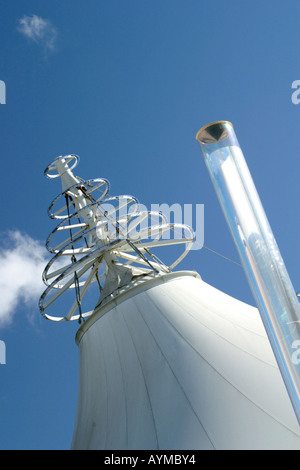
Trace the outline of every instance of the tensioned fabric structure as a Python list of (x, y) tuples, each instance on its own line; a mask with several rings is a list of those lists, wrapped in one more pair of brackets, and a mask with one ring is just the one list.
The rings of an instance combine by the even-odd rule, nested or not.
[[(75, 154), (54, 159), (44, 172), (51, 178), (61, 177), (62, 192), (50, 205), (49, 216), (60, 221), (48, 238), (46, 246), (53, 255), (42, 276), (47, 287), (40, 300), (40, 309), (45, 318), (58, 322), (76, 320), (80, 323), (76, 338), (79, 350), (79, 381), (77, 413), (71, 449), (161, 449), (165, 450), (208, 449), (300, 449), (300, 432), (297, 420), (262, 322), (257, 309), (229, 296), (204, 282), (196, 271), (173, 271), (188, 253), (194, 240), (192, 228), (178, 224), (170, 224), (161, 213), (139, 211), (138, 201), (132, 196), (109, 196), (109, 181), (100, 178), (85, 181), (72, 173), (79, 158)], [(166, 265), (155, 252), (167, 246), (175, 248), (176, 256), (171, 265)]]

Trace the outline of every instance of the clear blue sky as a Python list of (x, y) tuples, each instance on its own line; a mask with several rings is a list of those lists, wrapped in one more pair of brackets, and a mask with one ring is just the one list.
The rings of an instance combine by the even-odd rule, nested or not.
[[(39, 265), (44, 262), (41, 247), (56, 224), (47, 217), (47, 207), (60, 191), (59, 182), (45, 179), (42, 171), (56, 156), (72, 153), (80, 155), (81, 161), (75, 172), (84, 178), (104, 177), (110, 180), (112, 194), (133, 194), (147, 206), (156, 203), (205, 204), (205, 245), (236, 261), (238, 257), (194, 136), (201, 126), (219, 119), (232, 121), (295, 289), (300, 291), (299, 264), (299, 126), (300, 105), (292, 104), (292, 82), (300, 78), (299, 55), (299, 27), (300, 5), (298, 0), (264, 0), (249, 2), (238, 0), (150, 0), (26, 1), (16, 0), (0, 2), (1, 29), (0, 78), (6, 85), (6, 105), (0, 105), (1, 205), (0, 313), (7, 312), (9, 321), (0, 322), (0, 339), (6, 343), (6, 364), (0, 365), (0, 449), (68, 449), (71, 442), (76, 412), (78, 383), (78, 351), (74, 338), (78, 326), (75, 322), (56, 324), (42, 319), (37, 306), (39, 286), (30, 293), (26, 292), (23, 279), (35, 279), (36, 274), (28, 271), (29, 262)], [(206, 282), (250, 304), (253, 300), (241, 268), (203, 249), (190, 253), (179, 268), (197, 270)], [(12, 263), (17, 269), (11, 274)], [(36, 24), (30, 21), (36, 14)], [(10, 293), (18, 300), (13, 302)]]

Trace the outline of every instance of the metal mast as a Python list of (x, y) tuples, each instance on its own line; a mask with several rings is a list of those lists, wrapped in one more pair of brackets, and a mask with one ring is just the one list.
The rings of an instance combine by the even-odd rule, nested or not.
[[(191, 228), (185, 225), (168, 223), (162, 212), (140, 211), (137, 199), (129, 195), (115, 196), (108, 196), (109, 182), (105, 179), (93, 179), (85, 181), (71, 172), (80, 160), (75, 154), (56, 158), (45, 170), (45, 175), (49, 178), (61, 178), (62, 192), (50, 205), (48, 213), (51, 218), (60, 220), (60, 222), (47, 239), (46, 247), (54, 256), (44, 270), (43, 279), (47, 287), (40, 300), (40, 310), (46, 318), (55, 321), (84, 319), (92, 314), (94, 310), (118, 293), (119, 289), (127, 287), (135, 280), (140, 280), (170, 272), (186, 255), (190, 249), (194, 240), (194, 234)], [(150, 250), (167, 245), (184, 245), (183, 253), (168, 267)], [(74, 289), (76, 294), (67, 315), (51, 314), (47, 310), (69, 289)], [(97, 282), (99, 297), (90, 310), (84, 311), (83, 300), (91, 284)], [(176, 235), (172, 238), (165, 236), (171, 231)]]

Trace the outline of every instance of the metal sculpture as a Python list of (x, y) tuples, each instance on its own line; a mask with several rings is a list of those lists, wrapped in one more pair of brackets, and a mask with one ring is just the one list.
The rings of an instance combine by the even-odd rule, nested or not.
[[(121, 288), (129, 288), (134, 280), (142, 280), (148, 276), (157, 276), (171, 272), (187, 254), (193, 244), (194, 236), (193, 230), (186, 225), (168, 222), (162, 212), (140, 211), (137, 199), (129, 195), (109, 196), (109, 182), (105, 179), (91, 179), (86, 181), (72, 173), (80, 158), (76, 155), (59, 156), (47, 167), (44, 173), (49, 178), (61, 178), (62, 186), (62, 193), (52, 201), (48, 210), (49, 217), (60, 221), (56, 228), (50, 234), (46, 242), (47, 250), (54, 255), (43, 272), (43, 280), (47, 287), (40, 299), (40, 310), (45, 318), (55, 321), (79, 320), (80, 323), (100, 306), (117, 294)], [(150, 250), (168, 245), (185, 245), (183, 252), (168, 267)], [(66, 315), (52, 314), (44, 312), (50, 307), (64, 294), (73, 289), (74, 294)], [(97, 284), (96, 297), (86, 295), (92, 283)], [(84, 310), (83, 297), (89, 301), (90, 309)], [(173, 238), (167, 235), (173, 232)]]

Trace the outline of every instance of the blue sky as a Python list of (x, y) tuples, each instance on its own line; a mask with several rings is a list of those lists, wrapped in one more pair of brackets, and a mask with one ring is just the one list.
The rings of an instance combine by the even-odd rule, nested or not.
[[(47, 217), (47, 208), (60, 190), (58, 180), (47, 180), (43, 175), (44, 168), (57, 156), (72, 153), (79, 154), (81, 161), (75, 172), (85, 179), (103, 177), (110, 181), (112, 194), (132, 194), (147, 206), (156, 203), (205, 204), (205, 245), (231, 259), (239, 260), (195, 138), (197, 132), (204, 124), (221, 119), (232, 122), (296, 291), (300, 290), (299, 267), (299, 106), (292, 103), (292, 83), (299, 78), (299, 25), (300, 5), (298, 0), (279, 1), (201, 0), (161, 0), (61, 1), (15, 0), (0, 2), (1, 31), (0, 78), (6, 85), (6, 105), (0, 105), (0, 147), (2, 178), (0, 261), (0, 339), (6, 344), (6, 364), (0, 365), (0, 449), (68, 449), (71, 443), (77, 404), (78, 374), (78, 352), (74, 337), (78, 326), (76, 322), (57, 324), (43, 320), (38, 309), (41, 272), (46, 262), (44, 242), (56, 223)], [(202, 248), (190, 253), (178, 268), (197, 270), (206, 282), (250, 304), (254, 303), (242, 269)], [(167, 247), (160, 257), (169, 259)]]

